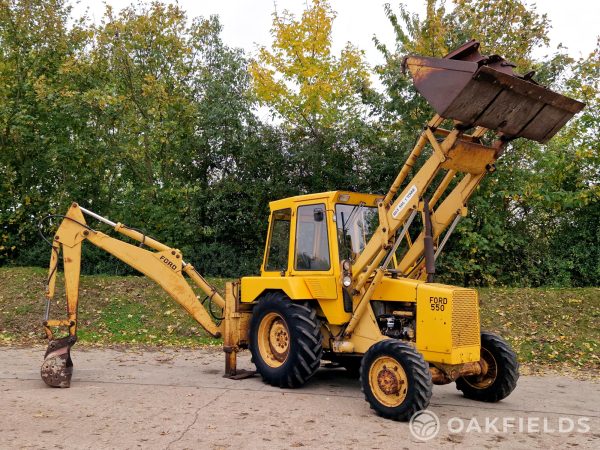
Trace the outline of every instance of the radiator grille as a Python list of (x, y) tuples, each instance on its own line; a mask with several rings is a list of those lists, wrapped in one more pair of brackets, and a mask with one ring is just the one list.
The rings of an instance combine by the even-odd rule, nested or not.
[(467, 289), (458, 289), (453, 291), (452, 328), (452, 344), (453, 348), (466, 346), (479, 345), (480, 341), (480, 333), (479, 312), (477, 295), (475, 291)]

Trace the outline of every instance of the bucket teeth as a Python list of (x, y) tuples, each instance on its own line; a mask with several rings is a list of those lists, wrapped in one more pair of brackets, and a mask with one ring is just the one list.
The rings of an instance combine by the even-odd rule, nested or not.
[(76, 343), (76, 336), (68, 336), (63, 338), (50, 341), (46, 352), (44, 361), (41, 367), (41, 377), (46, 384), (52, 387), (68, 388), (73, 374), (73, 363), (70, 354), (71, 347)]

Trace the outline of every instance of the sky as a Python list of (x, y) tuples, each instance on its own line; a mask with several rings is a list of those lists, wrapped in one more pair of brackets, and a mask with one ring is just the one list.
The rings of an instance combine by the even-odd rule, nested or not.
[[(300, 16), (308, 0), (180, 0), (176, 3), (187, 12), (188, 17), (219, 15), (223, 28), (222, 36), (225, 43), (230, 46), (243, 48), (249, 56), (254, 54), (258, 46), (269, 46), (271, 39), (269, 32), (272, 22), (272, 15), (276, 7), (279, 12), (285, 9)], [(373, 66), (383, 61), (380, 53), (375, 49), (372, 39), (373, 35), (389, 46), (393, 46), (394, 40), (393, 30), (384, 13), (383, 5), (388, 2), (397, 10), (398, 1), (388, 0), (330, 0), (331, 5), (337, 13), (332, 32), (334, 50), (339, 51), (349, 41), (365, 52), (367, 61)], [(600, 33), (600, 1), (588, 0), (526, 0), (526, 4), (535, 4), (538, 12), (547, 14), (552, 24), (550, 49), (540, 49), (533, 55), (540, 58), (547, 54), (560, 43), (567, 47), (570, 55), (574, 57), (586, 56), (594, 49), (597, 37)], [(103, 14), (105, 2), (118, 10), (130, 4), (132, 0), (79, 0), (74, 9), (75, 15), (81, 15), (85, 10), (93, 21), (98, 22)], [(411, 12), (424, 14), (424, 0), (402, 0)]]

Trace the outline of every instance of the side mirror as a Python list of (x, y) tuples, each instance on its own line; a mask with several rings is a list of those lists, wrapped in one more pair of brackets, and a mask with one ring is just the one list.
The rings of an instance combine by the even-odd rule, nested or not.
[(314, 209), (313, 214), (315, 223), (316, 222), (322, 222), (324, 219), (324, 211), (321, 209)]

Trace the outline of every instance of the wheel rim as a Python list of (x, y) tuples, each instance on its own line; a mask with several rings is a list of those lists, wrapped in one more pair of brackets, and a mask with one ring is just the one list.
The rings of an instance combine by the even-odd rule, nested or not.
[(496, 360), (490, 351), (482, 347), (481, 350), (481, 362), (483, 367), (487, 366), (487, 369), (484, 374), (464, 377), (465, 382), (470, 386), (476, 389), (485, 389), (492, 385), (496, 379), (498, 374), (498, 366)]
[(270, 312), (264, 316), (260, 323), (258, 331), (258, 347), (261, 357), (269, 366), (274, 368), (279, 367), (285, 362), (288, 356), (290, 347), (290, 337), (288, 328), (286, 323), (282, 316), (274, 312)]
[(388, 407), (396, 407), (402, 404), (406, 397), (408, 388), (408, 378), (401, 364), (395, 358), (388, 356), (381, 356), (372, 363), (369, 370), (369, 384), (372, 392), (377, 400), (382, 404)]

